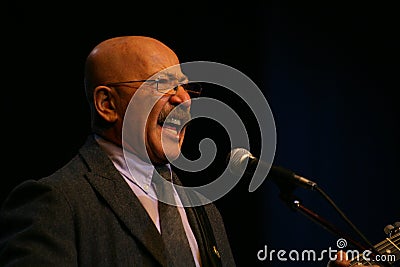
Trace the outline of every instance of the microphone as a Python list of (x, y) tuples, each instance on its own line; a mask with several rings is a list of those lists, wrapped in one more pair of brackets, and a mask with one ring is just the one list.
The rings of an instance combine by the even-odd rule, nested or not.
[(233, 148), (227, 157), (227, 161), (229, 161), (228, 167), (231, 173), (236, 174), (240, 174), (244, 172), (245, 174), (250, 175), (254, 174), (257, 167), (258, 166), (265, 169), (270, 169), (267, 177), (277, 184), (279, 187), (288, 189), (289, 188), (293, 188), (299, 186), (304, 188), (313, 190), (318, 187), (316, 183), (306, 178), (296, 174), (292, 171), (279, 166), (275, 166), (267, 163), (267, 162), (260, 160), (254, 156), (247, 150), (243, 148)]
[[(269, 170), (267, 177), (273, 181), (281, 190), (281, 199), (288, 203), (291, 202), (290, 206), (298, 209), (311, 219), (321, 224), (325, 228), (332, 231), (337, 234), (342, 235), (335, 227), (319, 217), (319, 215), (305, 208), (300, 204), (298, 200), (292, 198), (291, 191), (295, 189), (297, 185), (307, 189), (315, 190), (321, 194), (334, 208), (340, 215), (363, 240), (367, 245), (376, 255), (380, 254), (367, 238), (362, 233), (337, 206), (331, 198), (314, 182), (291, 171), (279, 166), (274, 166), (253, 156), (249, 151), (243, 148), (236, 148), (231, 150), (226, 160), (228, 161), (228, 168), (233, 174), (240, 175), (244, 173), (247, 174), (252, 175), (256, 172), (257, 166)], [(400, 227), (400, 222), (397, 222), (392, 225), (386, 226), (384, 230), (386, 234), (393, 235), (392, 231), (397, 227)], [(365, 248), (356, 242), (346, 238), (348, 240), (352, 241), (352, 243), (361, 248)]]

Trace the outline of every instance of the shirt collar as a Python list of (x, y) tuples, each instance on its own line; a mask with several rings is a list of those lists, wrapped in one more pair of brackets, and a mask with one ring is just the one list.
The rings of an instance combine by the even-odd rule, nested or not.
[[(151, 182), (154, 170), (154, 166), (149, 163), (144, 161), (134, 154), (126, 151), (114, 144), (95, 134), (95, 139), (99, 144), (105, 151), (119, 172), (142, 189), (145, 192), (149, 192), (149, 190), (153, 190), (153, 187), (151, 186)], [(166, 165), (170, 168), (170, 164)]]

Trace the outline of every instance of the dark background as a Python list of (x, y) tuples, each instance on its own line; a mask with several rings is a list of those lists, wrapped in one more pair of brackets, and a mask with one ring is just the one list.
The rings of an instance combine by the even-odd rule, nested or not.
[[(399, 121), (400, 109), (398, 103), (398, 10), (388, 2), (353, 2), (256, 1), (226, 2), (208, 1), (180, 3), (168, 2), (117, 2), (74, 4), (70, 2), (56, 2), (45, 5), (37, 2), (17, 2), (5, 4), (2, 16), (2, 126), (3, 146), (2, 175), (0, 196), (2, 201), (15, 185), (27, 179), (36, 179), (49, 174), (68, 161), (84, 141), (89, 130), (89, 113), (83, 89), (83, 64), (88, 53), (101, 40), (120, 35), (145, 35), (157, 38), (175, 50), (182, 62), (201, 60), (219, 62), (238, 69), (253, 80), (265, 94), (275, 118), (277, 137), (275, 162), (317, 182), (362, 232), (375, 244), (387, 237), (382, 230), (386, 225), (400, 220), (399, 196)], [(313, 249), (317, 252), (330, 247), (335, 250), (337, 237), (302, 215), (288, 208), (279, 198), (279, 189), (268, 179), (253, 194), (247, 191), (249, 181), (243, 179), (233, 190), (216, 202), (225, 220), (227, 230), (238, 266), (326, 266), (327, 257), (318, 262), (281, 262), (274, 256), (272, 263), (257, 261), (257, 252), (267, 246), (269, 250)], [(207, 120), (193, 124), (183, 152), (194, 157), (198, 154), (196, 140), (211, 136), (219, 146), (217, 161), (207, 170), (207, 178), (224, 168), (224, 158), (230, 147), (222, 128)], [(294, 193), (302, 203), (346, 232), (356, 237), (335, 211), (318, 193), (298, 188)], [(247, 110), (226, 93), (217, 93), (205, 88), (205, 94), (229, 103), (244, 117), (251, 137), (252, 153), (258, 155), (258, 129)], [(198, 174), (188, 178), (201, 179), (205, 174)]]

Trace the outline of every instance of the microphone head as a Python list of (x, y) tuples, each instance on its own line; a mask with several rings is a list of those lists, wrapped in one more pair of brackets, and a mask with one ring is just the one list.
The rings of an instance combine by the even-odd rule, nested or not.
[(242, 173), (246, 170), (247, 162), (250, 157), (254, 157), (252, 155), (247, 149), (243, 148), (235, 148), (231, 150), (226, 159), (228, 163), (228, 169), (229, 169), (231, 173), (235, 174)]

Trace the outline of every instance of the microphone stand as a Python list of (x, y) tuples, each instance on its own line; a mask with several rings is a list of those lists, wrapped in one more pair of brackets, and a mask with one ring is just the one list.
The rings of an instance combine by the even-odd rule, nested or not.
[[(293, 193), (294, 187), (284, 187), (278, 186), (281, 190), (279, 195), (281, 199), (288, 205), (290, 209), (298, 211), (305, 216), (321, 226), (326, 230), (339, 237), (345, 239), (355, 247), (363, 251), (368, 250), (373, 250), (371, 255), (375, 256), (378, 254), (374, 246), (370, 248), (363, 245), (358, 242), (340, 230), (334, 225), (325, 219), (315, 212), (310, 209), (305, 207), (301, 202)], [(382, 262), (383, 266), (391, 267), (392, 265), (387, 262)]]
[(304, 215), (324, 228), (324, 229), (341, 238), (345, 238), (349, 242), (361, 250), (367, 250), (368, 248), (364, 246), (350, 237), (346, 234), (338, 229), (338, 228), (328, 221), (313, 211), (305, 207), (298, 198), (291, 193), (286, 192), (281, 190), (280, 197), (291, 209), (298, 211)]

